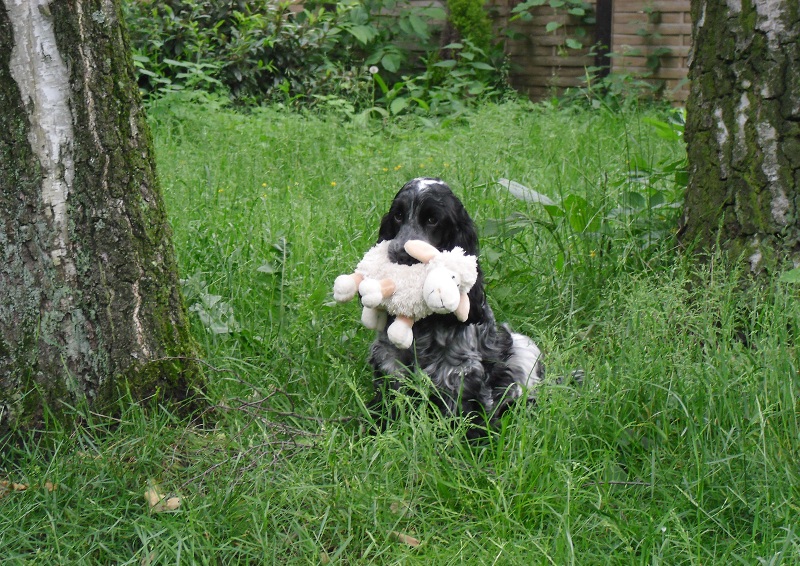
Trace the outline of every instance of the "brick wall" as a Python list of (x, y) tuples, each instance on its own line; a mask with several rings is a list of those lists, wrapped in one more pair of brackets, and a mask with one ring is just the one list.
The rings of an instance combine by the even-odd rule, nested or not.
[[(614, 0), (611, 20), (612, 54), (612, 72), (632, 74), (658, 86), (663, 97), (679, 103), (684, 102), (689, 92), (686, 82), (691, 35), (689, 0)], [(507, 49), (512, 65), (510, 79), (513, 86), (536, 100), (544, 98), (567, 87), (582, 85), (586, 74), (586, 68), (595, 65), (595, 57), (586, 49), (580, 50), (564, 49), (564, 41), (579, 22), (575, 19), (558, 13), (548, 6), (538, 7), (532, 11), (533, 20), (509, 22), (510, 11), (519, 0), (489, 0), (498, 15), (498, 24), (502, 27), (506, 24), (522, 38), (508, 40)], [(559, 21), (566, 25), (552, 33), (547, 33), (545, 27), (549, 21)], [(588, 37), (582, 42), (586, 45), (594, 44), (594, 30), (590, 29)]]
[[(613, 51), (621, 55), (613, 60), (613, 70), (622, 70), (639, 75), (653, 71), (648, 66), (647, 56), (651, 56), (651, 65), (658, 48), (667, 48), (670, 52), (658, 57), (659, 66), (653, 73), (653, 80), (661, 81), (665, 98), (681, 102), (685, 101), (688, 95), (688, 60), (691, 43), (691, 23), (689, 10), (690, 0), (659, 0), (644, 2), (640, 0), (614, 0), (614, 7), (612, 25)], [(642, 6), (649, 8), (646, 12)]]

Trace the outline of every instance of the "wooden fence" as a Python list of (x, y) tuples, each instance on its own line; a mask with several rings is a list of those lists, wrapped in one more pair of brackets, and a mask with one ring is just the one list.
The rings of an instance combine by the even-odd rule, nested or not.
[[(593, 46), (598, 40), (608, 44), (610, 37), (610, 72), (619, 75), (627, 75), (648, 81), (666, 99), (682, 104), (688, 95), (688, 58), (691, 40), (690, 0), (593, 0), (598, 16), (597, 26), (581, 26), (578, 19), (546, 6), (531, 9), (532, 20), (510, 22), (511, 11), (520, 0), (488, 0), (496, 12), (498, 26), (510, 28), (520, 38), (507, 41), (507, 52), (512, 64), (510, 78), (512, 86), (537, 101), (567, 88), (584, 84), (588, 69), (602, 62), (589, 48), (569, 49), (565, 47), (566, 38), (574, 36), (578, 27), (583, 27), (588, 35), (580, 41), (587, 46)], [(545, 28), (551, 20), (563, 24), (556, 32), (548, 33)]]

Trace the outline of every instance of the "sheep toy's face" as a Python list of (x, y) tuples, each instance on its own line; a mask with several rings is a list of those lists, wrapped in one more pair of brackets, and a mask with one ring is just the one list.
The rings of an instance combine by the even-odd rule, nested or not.
[(423, 286), (423, 297), (428, 306), (435, 312), (443, 314), (455, 311), (459, 304), (460, 300), (460, 293), (459, 286), (461, 283), (461, 276), (457, 273), (451, 270), (444, 268), (437, 268), (430, 271)]

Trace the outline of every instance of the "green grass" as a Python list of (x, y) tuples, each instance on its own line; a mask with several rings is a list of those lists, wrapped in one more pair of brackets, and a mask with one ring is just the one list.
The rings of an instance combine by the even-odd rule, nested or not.
[[(30, 487), (0, 498), (0, 553), (7, 563), (545, 564), (794, 564), (800, 559), (797, 521), (800, 497), (797, 344), (800, 312), (796, 289), (766, 281), (744, 288), (733, 264), (719, 259), (700, 268), (664, 243), (643, 250), (630, 224), (609, 221), (604, 235), (581, 233), (562, 218), (550, 218), (538, 205), (516, 200), (493, 182), (503, 176), (551, 196), (580, 195), (605, 214), (630, 188), (630, 162), (656, 164), (681, 157), (681, 145), (658, 138), (642, 114), (617, 114), (545, 109), (512, 104), (487, 107), (466, 120), (433, 130), (393, 124), (362, 129), (327, 118), (265, 111), (246, 115), (164, 104), (151, 109), (159, 168), (196, 336), (208, 365), (209, 408), (198, 422), (185, 421), (166, 410), (121, 400), (119, 419), (108, 419), (77, 408), (82, 424), (73, 432), (56, 428), (3, 447), (2, 476)], [(484, 443), (468, 444), (458, 428), (400, 398), (403, 417), (383, 435), (365, 434), (363, 405), (371, 392), (366, 357), (371, 333), (360, 327), (356, 304), (330, 306), (332, 279), (351, 268), (375, 238), (379, 217), (404, 181), (419, 175), (443, 176), (454, 188), (483, 229), (482, 256), (491, 303), (499, 319), (534, 337), (546, 351), (550, 376), (584, 367), (587, 376), (582, 387), (544, 386), (536, 410), (517, 409), (503, 421), (503, 429)], [(149, 513), (143, 495), (149, 481), (182, 498), (175, 513)], [(392, 533), (406, 534), (422, 543), (411, 547)]]

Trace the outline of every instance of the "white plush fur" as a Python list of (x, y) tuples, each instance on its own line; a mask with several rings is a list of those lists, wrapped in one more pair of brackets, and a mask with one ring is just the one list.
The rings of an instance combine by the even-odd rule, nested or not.
[(366, 327), (382, 330), (386, 321), (386, 314), (398, 317), (387, 331), (391, 341), (400, 348), (410, 348), (413, 338), (411, 327), (414, 321), (436, 313), (456, 312), (458, 319), (464, 320), (469, 309), (467, 293), (477, 280), (477, 257), (465, 255), (463, 248), (456, 247), (452, 251), (440, 252), (428, 244), (418, 241), (407, 241), (406, 249), (410, 255), (424, 262), (407, 265), (393, 263), (388, 256), (389, 241), (384, 241), (371, 248), (360, 261), (353, 274), (339, 276), (334, 283), (334, 299), (342, 303), (353, 298), (357, 289), (363, 303), (362, 321)]

